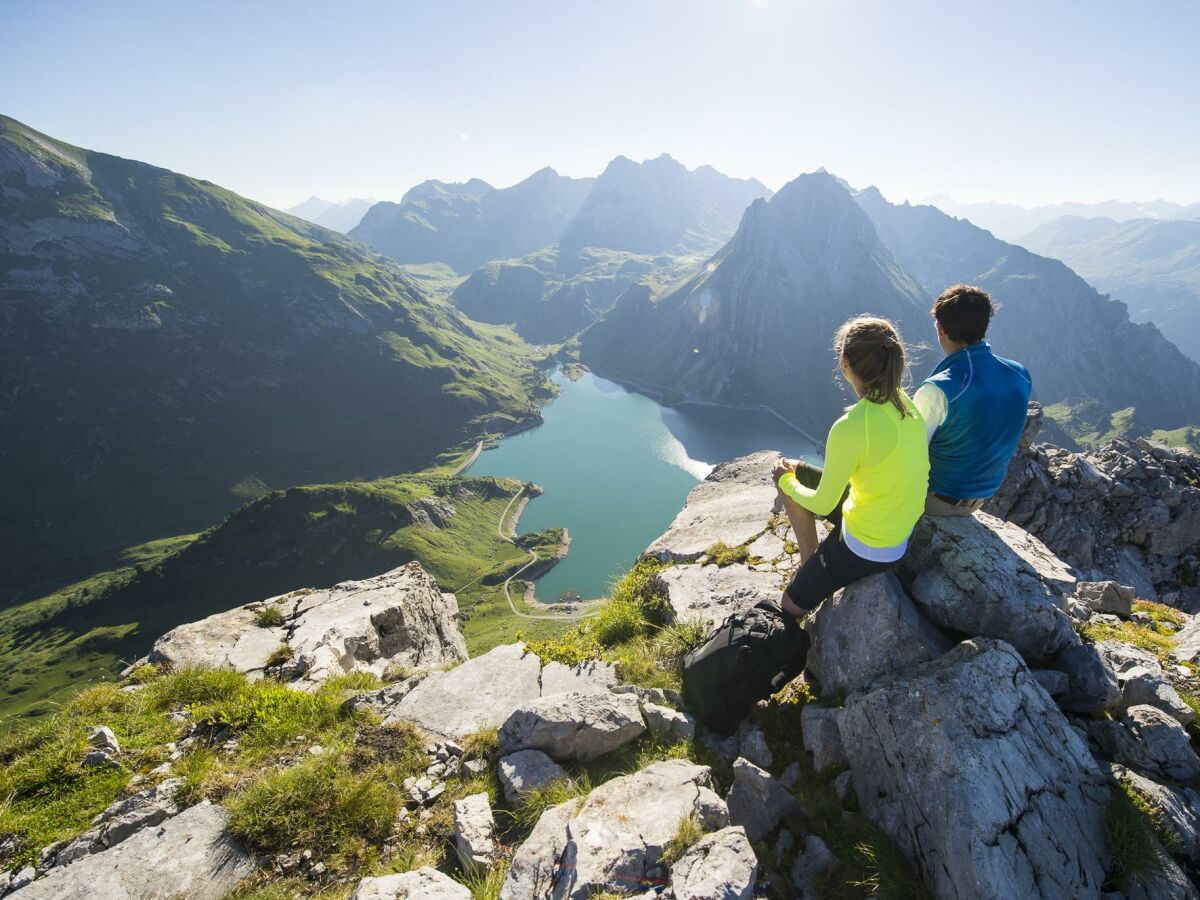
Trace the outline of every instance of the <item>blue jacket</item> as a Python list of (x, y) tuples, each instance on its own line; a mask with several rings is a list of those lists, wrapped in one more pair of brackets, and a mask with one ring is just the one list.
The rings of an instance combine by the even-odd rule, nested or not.
[(936, 367), (926, 382), (940, 389), (947, 399), (946, 418), (933, 434), (929, 447), (931, 491), (952, 499), (990, 498), (1000, 486), (1024, 428), (1032, 383), (1028, 371), (1019, 363), (996, 356), (987, 341), (980, 341), (946, 357)]

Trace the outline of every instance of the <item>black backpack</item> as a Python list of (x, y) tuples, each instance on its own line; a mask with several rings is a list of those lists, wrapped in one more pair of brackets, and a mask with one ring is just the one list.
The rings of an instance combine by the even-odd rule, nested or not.
[(763, 600), (749, 609), (729, 616), (703, 644), (685, 656), (683, 666), (683, 697), (688, 710), (711, 731), (731, 735), (753, 704), (780, 689), (803, 671), (809, 644), (808, 634), (775, 603)]

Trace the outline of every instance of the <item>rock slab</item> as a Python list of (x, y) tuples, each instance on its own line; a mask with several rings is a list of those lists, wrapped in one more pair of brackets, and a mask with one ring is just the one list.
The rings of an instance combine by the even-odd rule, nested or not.
[(911, 677), (850, 697), (839, 728), (852, 769), (852, 783), (862, 807), (921, 871), (938, 898), (1097, 897), (1105, 877), (1102, 852), (1108, 785), (1084, 742), (1032, 676), (1015, 649), (1001, 641), (983, 639), (962, 644), (940, 659), (921, 668)]
[(471, 890), (430, 866), (422, 868), (405, 873), (362, 879), (350, 900), (471, 900)]
[(703, 836), (671, 867), (670, 878), (675, 900), (749, 900), (753, 897), (757, 874), (757, 858), (744, 830), (736, 825)]
[(517, 805), (525, 795), (532, 791), (540, 789), (566, 776), (565, 770), (539, 749), (525, 749), (502, 757), (498, 764), (498, 775), (507, 802), (511, 805)]
[(540, 750), (556, 761), (590, 761), (606, 754), (638, 738), (647, 730), (636, 695), (576, 691), (541, 698), (514, 710), (499, 730), (500, 753), (505, 755), (528, 749)]

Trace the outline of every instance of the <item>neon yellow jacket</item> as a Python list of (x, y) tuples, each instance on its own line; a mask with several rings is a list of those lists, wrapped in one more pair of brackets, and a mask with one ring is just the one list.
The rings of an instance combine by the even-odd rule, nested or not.
[(849, 482), (850, 490), (843, 507), (843, 527), (864, 544), (874, 547), (894, 547), (906, 541), (924, 510), (929, 472), (927, 437), (924, 421), (909, 397), (902, 393), (903, 401), (910, 413), (902, 418), (898, 409), (891, 402), (877, 403), (862, 398), (831, 426), (827, 441), (823, 474), (816, 490), (803, 487), (793, 473), (785, 473), (777, 483), (784, 494), (817, 515), (828, 515), (836, 506)]

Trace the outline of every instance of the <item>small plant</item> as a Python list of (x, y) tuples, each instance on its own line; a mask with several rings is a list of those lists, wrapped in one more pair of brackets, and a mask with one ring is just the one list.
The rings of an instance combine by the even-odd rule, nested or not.
[(665, 846), (661, 856), (662, 862), (666, 865), (670, 865), (678, 861), (703, 835), (703, 830), (696, 815), (692, 814), (680, 819), (675, 833)]
[(292, 657), (292, 650), (289, 644), (285, 642), (276, 647), (267, 658), (264, 664), (264, 668), (269, 669), (279, 667), (289, 661)]
[(751, 555), (748, 548), (744, 545), (731, 548), (721, 541), (717, 541), (706, 550), (706, 564), (715, 564), (720, 568), (739, 563), (745, 563), (751, 560)]
[(1155, 623), (1169, 623), (1181, 627), (1187, 623), (1189, 618), (1186, 614), (1165, 604), (1147, 600), (1135, 600), (1132, 605), (1132, 612), (1146, 612)]
[(283, 622), (283, 616), (277, 604), (270, 604), (262, 607), (258, 610), (255, 616), (255, 624), (261, 628), (268, 628), (281, 626)]
[(159, 667), (150, 663), (142, 663), (133, 667), (128, 676), (129, 681), (136, 684), (147, 684), (159, 676), (160, 672)]
[(1120, 788), (1113, 789), (1105, 816), (1105, 832), (1108, 849), (1107, 888), (1123, 891), (1134, 877), (1150, 881), (1163, 871), (1165, 861), (1163, 849), (1156, 835), (1157, 823), (1147, 802), (1124, 781)]
[(592, 790), (593, 784), (589, 775), (585, 772), (576, 778), (560, 778), (540, 788), (535, 789), (523, 795), (514, 815), (518, 827), (524, 830), (532, 829), (546, 810), (573, 799), (580, 800)]
[(1103, 622), (1086, 622), (1079, 629), (1083, 636), (1096, 643), (1107, 640), (1113, 640), (1130, 644), (1154, 654), (1165, 663), (1176, 642), (1168, 635), (1164, 634), (1154, 625), (1148, 626), (1139, 625), (1131, 621), (1123, 621), (1118, 624)]
[(462, 741), (464, 759), (489, 759), (498, 753), (499, 745), (498, 731), (493, 728), (485, 728), (466, 736)]

